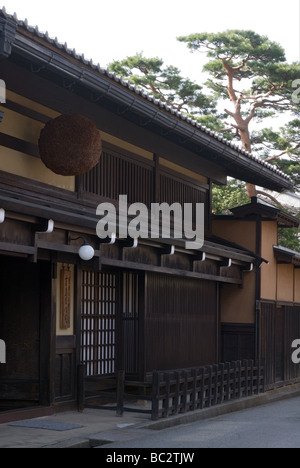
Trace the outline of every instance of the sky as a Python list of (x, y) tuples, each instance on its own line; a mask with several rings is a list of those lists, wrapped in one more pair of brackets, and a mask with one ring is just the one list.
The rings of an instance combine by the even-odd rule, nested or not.
[(186, 45), (178, 42), (176, 37), (197, 32), (219, 32), (228, 29), (250, 29), (260, 34), (267, 35), (270, 39), (279, 43), (285, 48), (288, 62), (300, 61), (300, 0), (252, 0), (247, 2), (239, 0), (156, 0), (147, 1), (133, 0), (84, 0), (53, 0), (46, 2), (39, 0), (4, 0), (0, 7), (4, 6), (9, 14), (16, 12), (19, 19), (27, 18), (30, 25), (34, 26), (38, 25), (40, 30), (49, 32), (50, 37), (57, 38), (62, 43), (67, 42), (69, 48), (75, 48), (77, 52), (106, 68), (109, 63), (143, 51), (146, 57), (161, 57), (167, 65), (178, 66), (184, 76), (201, 82), (201, 73), (204, 56), (197, 53), (193, 54), (188, 51)]

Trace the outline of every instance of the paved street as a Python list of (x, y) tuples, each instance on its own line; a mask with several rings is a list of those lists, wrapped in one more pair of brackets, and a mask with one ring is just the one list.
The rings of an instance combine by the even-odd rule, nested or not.
[[(131, 440), (124, 442), (107, 445), (102, 448), (164, 448), (176, 449), (185, 448), (300, 448), (300, 397), (290, 399), (222, 416), (188, 425), (180, 426), (162, 431), (153, 431), (153, 435), (148, 429), (143, 438), (141, 429), (137, 439), (133, 431)], [(128, 428), (128, 437), (131, 432)]]

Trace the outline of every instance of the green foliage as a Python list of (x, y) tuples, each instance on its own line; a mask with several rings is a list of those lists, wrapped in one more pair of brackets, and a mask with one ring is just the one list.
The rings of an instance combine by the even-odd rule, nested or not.
[(293, 181), (296, 190), (300, 190), (300, 119), (297, 118), (292, 120), (278, 131), (276, 131), (271, 128), (265, 128), (259, 131), (253, 132), (252, 139), (253, 144), (257, 152), (259, 152), (260, 156), (266, 159), (271, 163), (275, 165), (281, 170), (290, 176)]
[(246, 185), (244, 182), (233, 180), (228, 182), (227, 186), (218, 186), (214, 185), (213, 190), (213, 210), (212, 210), (214, 214), (230, 214), (230, 209), (250, 203), (250, 200), (246, 192)]
[(245, 60), (250, 67), (255, 70), (255, 74), (264, 65), (273, 63), (286, 62), (284, 49), (278, 43), (270, 41), (266, 36), (262, 36), (252, 31), (238, 30), (228, 30), (220, 33), (208, 33), (192, 34), (188, 36), (182, 36), (177, 38), (179, 42), (185, 42), (191, 51), (198, 51), (204, 48), (207, 50), (207, 56), (212, 59), (206, 67), (206, 69), (223, 72), (222, 62), (225, 61), (235, 66), (241, 66)]
[(208, 115), (216, 113), (216, 102), (213, 97), (203, 92), (203, 87), (187, 78), (182, 77), (179, 68), (172, 66), (165, 66), (163, 60), (159, 58), (145, 58), (141, 52), (133, 56), (120, 61), (115, 61), (109, 65), (109, 69), (119, 75), (127, 79), (133, 84), (147, 90), (148, 93), (179, 110), (194, 116)]
[[(227, 186), (213, 186), (213, 213), (217, 215), (227, 215), (231, 214), (230, 209), (250, 203), (250, 200), (247, 195), (246, 190), (246, 183), (239, 181), (233, 180), (228, 182)], [(278, 244), (282, 246), (298, 252), (300, 252), (300, 245), (299, 228), (278, 228)]]
[[(243, 142), (245, 147), (254, 149), (258, 154), (291, 176), (296, 189), (300, 188), (300, 171), (299, 167), (300, 149), (300, 105), (292, 99), (295, 88), (292, 83), (300, 78), (299, 73), (300, 68), (299, 63), (287, 64), (283, 47), (264, 36), (248, 30), (228, 30), (221, 33), (203, 33), (180, 37), (178, 41), (186, 43), (191, 52), (206, 52), (208, 60), (203, 69), (211, 75), (205, 87), (182, 76), (180, 70), (172, 65), (166, 66), (163, 60), (157, 57), (147, 58), (140, 53), (120, 61), (116, 61), (109, 65), (110, 70), (130, 81), (134, 85), (145, 90), (157, 99), (192, 117), (203, 125), (221, 134), (228, 139), (241, 139), (241, 129), (248, 127), (252, 118), (261, 123), (267, 118), (276, 116), (280, 113), (291, 111), (297, 117), (278, 131), (269, 128), (250, 133), (251, 144)], [(248, 201), (242, 192), (240, 182), (229, 184), (227, 196), (223, 187), (219, 195), (224, 201), (223, 207), (219, 206), (218, 210), (227, 209), (228, 204), (235, 205)], [(229, 77), (232, 81), (231, 99), (234, 104), (234, 112), (226, 111), (220, 113), (220, 100), (229, 100)]]
[(241, 74), (243, 78), (253, 78), (266, 72), (266, 68), (278, 63), (285, 62), (285, 53), (282, 47), (278, 44), (269, 40), (266, 36), (262, 36), (252, 31), (234, 30), (228, 30), (221, 33), (208, 33), (194, 34), (177, 38), (181, 42), (185, 42), (191, 51), (199, 51), (203, 50), (207, 51), (207, 57), (211, 60), (205, 65), (204, 69), (214, 75), (218, 74), (217, 78), (224, 78), (226, 75), (226, 70), (222, 64), (226, 63), (231, 66), (240, 69), (236, 69), (237, 74)]
[(300, 252), (300, 241), (299, 232), (298, 228), (292, 229), (283, 228), (279, 228), (278, 233), (279, 239), (278, 237), (279, 245), (290, 249), (295, 251)]
[[(206, 85), (215, 92), (216, 97), (228, 100), (228, 76), (231, 72), (234, 81), (247, 85), (247, 90), (237, 86), (235, 90), (238, 97), (242, 97), (242, 105), (248, 103), (249, 107), (253, 107), (254, 99), (256, 108), (271, 109), (281, 112), (293, 107), (291, 100), (292, 82), (299, 77), (299, 63), (290, 64), (286, 63), (285, 52), (283, 48), (275, 42), (269, 40), (266, 36), (262, 36), (252, 31), (234, 30), (228, 30), (221, 33), (202, 33), (179, 37), (179, 42), (184, 42), (191, 51), (206, 51), (209, 61), (204, 67), (204, 71), (209, 72), (212, 78), (207, 81)], [(271, 92), (272, 97), (265, 95)]]
[(226, 110), (227, 117), (234, 120), (229, 121), (233, 134), (241, 139), (245, 148), (250, 148), (291, 176), (297, 190), (300, 186), (299, 174), (300, 148), (300, 120), (296, 118), (277, 132), (269, 128), (250, 133), (250, 139), (246, 136), (249, 129), (249, 125), (252, 120), (261, 123), (267, 118), (277, 116), (282, 113), (293, 112), (298, 118), (300, 106), (293, 97), (294, 81), (299, 79), (300, 63), (287, 64), (283, 48), (278, 44), (252, 31), (234, 30), (228, 30), (221, 33), (203, 33), (179, 37), (178, 41), (186, 43), (188, 48), (193, 52), (197, 51), (206, 53), (209, 60), (204, 67), (204, 71), (209, 72), (211, 77), (205, 84), (212, 90), (216, 99), (231, 100), (234, 110)]

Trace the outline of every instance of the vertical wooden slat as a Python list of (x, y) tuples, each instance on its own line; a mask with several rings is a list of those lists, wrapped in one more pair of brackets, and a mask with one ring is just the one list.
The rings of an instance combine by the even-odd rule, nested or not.
[(244, 396), (247, 397), (248, 397), (249, 393), (249, 361), (244, 359), (242, 365), (244, 369)]
[(205, 372), (204, 368), (201, 368), (200, 371), (200, 377), (201, 385), (199, 394), (200, 404), (200, 409), (203, 409), (205, 405)]
[(85, 368), (84, 364), (79, 364), (77, 367), (77, 395), (78, 407), (78, 411), (82, 412), (84, 409), (85, 389), (84, 390), (85, 380)]
[(159, 402), (160, 392), (159, 377), (159, 373), (155, 371), (154, 373), (153, 371), (152, 382), (152, 414), (151, 418), (155, 421), (159, 419)]
[(220, 375), (220, 396), (219, 394), (220, 399), (219, 400), (221, 404), (224, 402), (224, 373), (225, 367), (224, 363), (223, 363), (219, 365)]
[(218, 401), (218, 391), (219, 387), (218, 376), (218, 366), (216, 365), (214, 365), (212, 369), (213, 374), (214, 388), (214, 392), (213, 405), (216, 405)]
[(238, 398), (241, 398), (242, 394), (242, 388), (241, 384), (242, 376), (242, 368), (241, 361), (239, 361), (237, 362), (236, 371), (237, 389), (237, 394)]
[(211, 407), (212, 403), (212, 366), (208, 366), (207, 370), (208, 372), (208, 405), (206, 406)]
[(167, 417), (171, 415), (172, 413), (172, 407), (170, 404), (170, 392), (171, 378), (170, 373), (165, 373), (163, 379), (165, 383), (165, 395), (163, 407), (164, 409), (164, 416)]
[(182, 412), (185, 413), (187, 412), (187, 407), (188, 407), (187, 403), (188, 395), (188, 372), (185, 370), (183, 373), (183, 397)]
[(124, 412), (124, 402), (125, 382), (125, 372), (123, 371), (118, 371), (117, 376), (117, 416), (118, 416), (122, 417)]
[(123, 338), (123, 367), (128, 375), (138, 376), (139, 371), (139, 311), (140, 307), (139, 288), (139, 276), (137, 273), (125, 272), (123, 275), (123, 314), (122, 318)]
[(197, 399), (196, 395), (197, 391), (197, 369), (193, 368), (195, 369), (192, 369), (191, 374), (193, 380), (192, 381), (192, 385), (191, 404), (191, 410), (194, 411), (196, 410), (196, 403)]
[(230, 400), (231, 392), (230, 375), (230, 363), (226, 363), (226, 401), (228, 401)]

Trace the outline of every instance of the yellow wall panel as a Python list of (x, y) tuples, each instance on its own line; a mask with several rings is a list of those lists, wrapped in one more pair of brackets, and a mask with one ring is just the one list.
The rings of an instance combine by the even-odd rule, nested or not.
[(236, 285), (221, 285), (220, 298), (221, 322), (224, 323), (244, 323), (251, 324), (255, 323), (255, 273), (254, 271), (250, 273), (245, 273), (243, 288), (240, 288)]
[(44, 106), (34, 101), (28, 99), (24, 97), (9, 90), (7, 90), (7, 99), (34, 111), (44, 115), (50, 118), (54, 118), (60, 115), (57, 111), (54, 110)]
[(101, 131), (101, 128), (100, 131), (101, 137), (103, 141), (111, 144), (121, 149), (123, 149), (149, 160), (153, 161), (153, 153), (149, 152), (124, 141), (109, 134)]
[(160, 165), (170, 169), (181, 174), (196, 180), (197, 181), (208, 185), (208, 181), (207, 177), (203, 176), (171, 162), (165, 159), (161, 158), (160, 159)]
[(263, 263), (261, 269), (261, 298), (271, 300), (276, 300), (277, 282), (277, 262), (274, 255), (273, 246), (278, 244), (278, 234), (277, 221), (262, 221), (262, 239), (261, 256), (269, 262), (269, 264)]
[(40, 159), (33, 157), (24, 154), (8, 148), (0, 146), (0, 170), (34, 180), (60, 188), (75, 192), (75, 177), (65, 177), (54, 174), (53, 172), (47, 169)]
[(233, 242), (251, 251), (255, 252), (256, 248), (256, 221), (250, 221), (227, 219), (229, 220), (213, 220), (212, 225), (213, 234), (231, 242)]
[(37, 145), (42, 128), (44, 128), (44, 124), (15, 112), (5, 108), (5, 115), (3, 120), (1, 124), (1, 132), (3, 133), (31, 143)]
[(277, 269), (277, 301), (293, 302), (294, 298), (294, 265), (278, 264)]
[(295, 302), (300, 303), (300, 269), (294, 269), (294, 300)]

